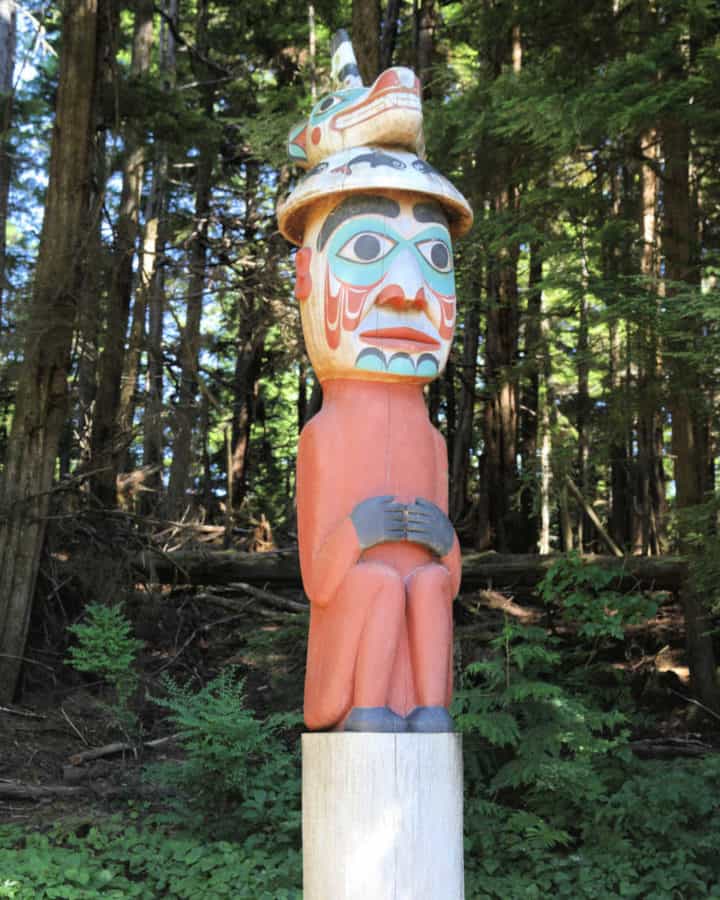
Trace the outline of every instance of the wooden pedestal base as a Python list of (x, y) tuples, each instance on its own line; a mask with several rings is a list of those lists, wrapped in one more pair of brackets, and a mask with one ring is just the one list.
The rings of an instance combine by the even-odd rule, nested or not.
[(303, 776), (303, 856), (304, 900), (464, 900), (462, 783), (462, 736), (451, 734), (310, 733), (302, 736)]

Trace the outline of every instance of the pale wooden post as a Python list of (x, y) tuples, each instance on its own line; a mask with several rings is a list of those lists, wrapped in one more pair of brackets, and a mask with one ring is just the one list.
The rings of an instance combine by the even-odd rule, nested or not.
[(459, 734), (314, 733), (302, 736), (303, 774), (303, 900), (464, 900), (462, 787), (463, 783), (462, 740)]

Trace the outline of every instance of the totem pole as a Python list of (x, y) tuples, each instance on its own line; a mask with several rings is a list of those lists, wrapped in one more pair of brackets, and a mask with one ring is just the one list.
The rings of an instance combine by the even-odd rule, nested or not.
[(341, 31), (334, 41), (333, 71), (340, 88), (316, 103), (307, 122), (290, 132), (289, 157), (308, 172), (277, 209), (281, 233), (297, 246), (295, 287), (308, 354), (323, 389), (323, 408), (303, 429), (298, 447), (297, 492), (301, 572), (311, 611), (305, 695), (305, 719), (309, 729), (360, 732), (451, 732), (454, 726), (447, 710), (452, 694), (452, 603), (460, 586), (461, 566), (459, 542), (448, 517), (447, 453), (441, 434), (430, 424), (422, 388), (442, 372), (448, 357), (457, 313), (451, 239), (468, 231), (473, 215), (464, 197), (423, 158), (421, 86), (411, 69), (394, 67), (382, 73), (371, 87), (363, 87), (348, 37)]

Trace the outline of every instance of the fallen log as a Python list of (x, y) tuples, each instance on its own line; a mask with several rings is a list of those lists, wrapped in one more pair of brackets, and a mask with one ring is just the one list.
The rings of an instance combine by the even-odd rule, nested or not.
[(85, 792), (86, 788), (77, 786), (59, 785), (40, 785), (2, 779), (0, 783), (0, 799), (22, 799), (37, 800), (49, 798), (72, 796)]
[(76, 753), (69, 757), (68, 762), (73, 766), (79, 766), (88, 761), (124, 752), (130, 752), (136, 756), (140, 746), (152, 749), (163, 746), (174, 741), (179, 737), (179, 733), (175, 733), (167, 736), (144, 742), (140, 745), (124, 742), (116, 742), (99, 747)]
[(668, 759), (680, 757), (696, 758), (717, 752), (715, 748), (711, 745), (695, 739), (690, 739), (670, 737), (661, 737), (652, 739), (639, 739), (630, 742), (630, 748), (635, 755), (644, 759)]
[[(293, 550), (264, 553), (246, 553), (230, 550), (196, 550), (162, 554), (146, 551), (135, 559), (138, 569), (157, 582), (167, 584), (215, 585), (242, 582), (246, 584), (279, 589), (300, 587), (300, 576), (297, 552)], [(521, 594), (529, 592), (559, 557), (554, 555), (502, 554), (490, 553), (468, 553), (463, 556), (463, 576), (461, 590), (498, 589)], [(687, 578), (688, 568), (686, 559), (672, 556), (652, 557), (626, 556), (621, 559), (602, 555), (586, 555), (585, 562), (617, 570), (619, 576), (614, 586), (624, 590), (641, 589), (677, 592)]]

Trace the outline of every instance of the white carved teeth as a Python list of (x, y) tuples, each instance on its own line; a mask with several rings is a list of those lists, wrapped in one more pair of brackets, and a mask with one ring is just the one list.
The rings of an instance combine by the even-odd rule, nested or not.
[(356, 111), (339, 116), (336, 122), (337, 129), (344, 129), (360, 123), (382, 111), (394, 108), (401, 108), (420, 111), (421, 103), (417, 95), (406, 92), (394, 92), (378, 99)]

